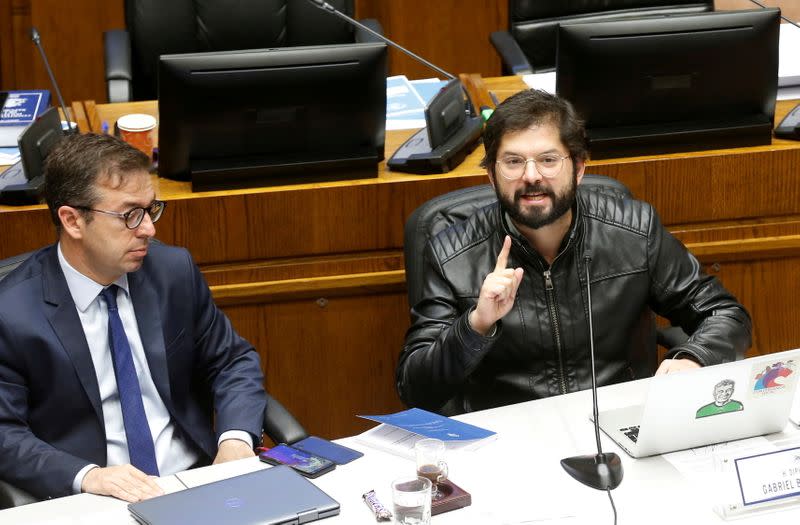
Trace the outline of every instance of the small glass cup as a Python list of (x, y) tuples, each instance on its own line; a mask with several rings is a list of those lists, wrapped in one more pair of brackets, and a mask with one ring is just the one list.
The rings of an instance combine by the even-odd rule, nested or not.
[(392, 481), (392, 496), (394, 523), (398, 525), (429, 525), (431, 516), (431, 489), (432, 485), (430, 479), (416, 476), (406, 476)]
[(444, 441), (433, 438), (429, 438), (418, 441), (415, 445), (417, 476), (423, 477), (429, 479), (432, 483), (432, 495), (433, 499), (438, 499), (443, 496), (442, 492), (438, 489), (438, 484), (448, 479), (448, 467), (444, 459), (446, 447)]

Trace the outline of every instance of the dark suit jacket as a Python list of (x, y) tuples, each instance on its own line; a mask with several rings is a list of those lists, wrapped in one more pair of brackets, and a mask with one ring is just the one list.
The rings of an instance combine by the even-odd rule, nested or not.
[[(81, 323), (58, 261), (56, 245), (39, 250), (0, 283), (0, 478), (41, 497), (68, 495), (77, 472), (89, 463), (106, 466), (106, 439), (96, 375)], [(130, 292), (144, 349), (155, 385), (179, 432), (206, 460), (215, 457), (218, 435), (231, 429), (247, 430), (259, 441), (266, 402), (258, 355), (247, 341), (237, 335), (226, 316), (214, 305), (208, 286), (186, 250), (152, 243), (141, 269), (128, 275)], [(212, 416), (216, 415), (216, 436), (212, 426)]]

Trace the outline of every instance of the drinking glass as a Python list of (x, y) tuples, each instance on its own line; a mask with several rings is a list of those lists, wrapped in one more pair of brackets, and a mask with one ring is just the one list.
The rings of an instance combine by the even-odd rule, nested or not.
[(438, 488), (438, 484), (446, 480), (448, 476), (448, 467), (444, 459), (446, 447), (444, 441), (433, 438), (429, 438), (418, 441), (415, 445), (417, 475), (429, 479), (432, 484), (432, 495), (433, 499), (438, 499), (443, 496), (441, 492)]
[(398, 525), (429, 525), (431, 514), (431, 481), (427, 478), (415, 476), (407, 476), (392, 481), (392, 495), (394, 523)]

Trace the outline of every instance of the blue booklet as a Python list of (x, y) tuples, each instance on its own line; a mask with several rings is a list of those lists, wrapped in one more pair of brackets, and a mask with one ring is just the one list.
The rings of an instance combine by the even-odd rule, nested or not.
[(396, 414), (382, 415), (357, 416), (375, 421), (381, 424), (359, 435), (354, 439), (363, 444), (408, 458), (413, 458), (415, 443), (426, 438), (438, 438), (444, 442), (448, 450), (473, 451), (497, 437), (495, 432), (420, 409), (413, 408)]
[(50, 93), (46, 90), (21, 90), (19, 91), (9, 91), (0, 113), (0, 147), (16, 147), (18, 137), (25, 128), (36, 120), (50, 105)]
[(495, 432), (417, 408), (413, 408), (398, 413), (386, 415), (367, 415), (357, 416), (367, 419), (393, 426), (429, 438), (436, 438), (445, 441), (456, 441), (477, 440), (494, 436)]

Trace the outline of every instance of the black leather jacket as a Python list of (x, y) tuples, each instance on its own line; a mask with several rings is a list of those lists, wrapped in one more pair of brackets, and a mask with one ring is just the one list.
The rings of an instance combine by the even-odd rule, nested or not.
[[(458, 411), (477, 410), (589, 388), (591, 384), (585, 266), (590, 265), (593, 322), (598, 385), (606, 385), (634, 378), (633, 346), (642, 343), (635, 334), (648, 307), (691, 335), (688, 341), (669, 350), (666, 357), (686, 352), (705, 366), (742, 358), (751, 341), (751, 321), (747, 312), (716, 278), (704, 274), (697, 260), (663, 227), (655, 211), (648, 203), (578, 188), (572, 224), (551, 267), (508, 223), (497, 202), (481, 209), (468, 219), (440, 232), (428, 243), (424, 256), (425, 281), (423, 299), (411, 309), (412, 321), (397, 368), (398, 392), (407, 405), (439, 410), (451, 397), (459, 400)], [(486, 338), (471, 330), (467, 315), (476, 303), (483, 280), (493, 270), (506, 233), (513, 237), (508, 267), (523, 267), (524, 273), (513, 309), (498, 323), (495, 334)], [(654, 340), (647, 351), (656, 352)]]

